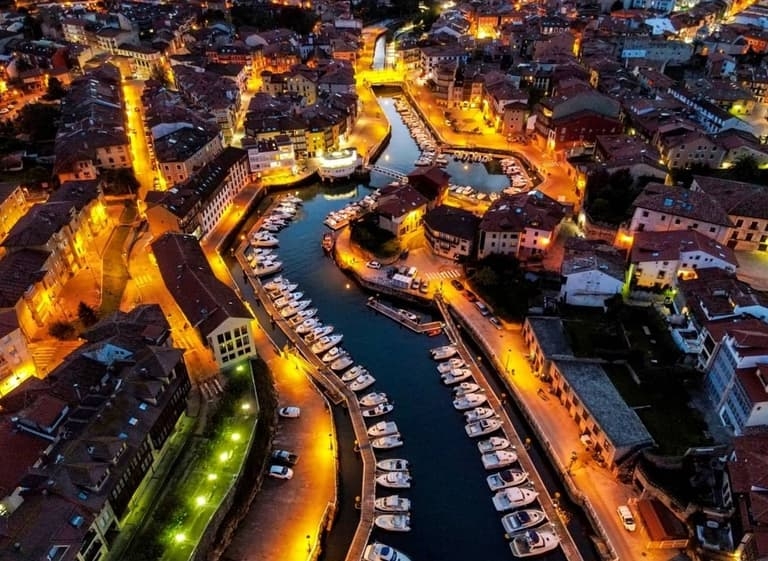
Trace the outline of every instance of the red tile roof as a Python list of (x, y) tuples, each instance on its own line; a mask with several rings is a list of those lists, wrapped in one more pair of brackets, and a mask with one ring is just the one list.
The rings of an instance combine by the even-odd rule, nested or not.
[(0, 420), (0, 451), (14, 451), (10, 453), (3, 453), (3, 458), (0, 462), (0, 498), (10, 493), (15, 489), (28, 470), (38, 459), (43, 450), (50, 445), (50, 442), (27, 433), (16, 429), (8, 418)]

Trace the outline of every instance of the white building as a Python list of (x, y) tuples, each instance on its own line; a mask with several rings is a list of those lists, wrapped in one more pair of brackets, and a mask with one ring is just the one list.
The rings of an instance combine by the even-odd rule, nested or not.
[(625, 271), (624, 256), (609, 244), (601, 240), (586, 240), (578, 238), (569, 238), (565, 245), (565, 253), (561, 266), (561, 275), (564, 281), (560, 290), (560, 297), (563, 302), (574, 306), (605, 307), (605, 300), (620, 293), (624, 285)]

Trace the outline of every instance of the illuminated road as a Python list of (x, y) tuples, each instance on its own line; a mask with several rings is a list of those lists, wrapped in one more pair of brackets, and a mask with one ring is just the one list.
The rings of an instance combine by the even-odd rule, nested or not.
[(134, 174), (139, 183), (139, 198), (143, 199), (148, 191), (158, 187), (153, 187), (155, 176), (159, 181), (159, 187), (163, 191), (166, 187), (162, 177), (152, 169), (150, 154), (145, 133), (143, 118), (143, 107), (141, 103), (141, 95), (144, 83), (140, 80), (126, 80), (123, 85), (123, 89), (131, 147)]

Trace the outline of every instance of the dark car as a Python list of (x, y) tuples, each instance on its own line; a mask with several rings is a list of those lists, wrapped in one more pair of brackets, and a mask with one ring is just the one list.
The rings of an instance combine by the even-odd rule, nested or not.
[(465, 298), (470, 302), (474, 302), (478, 299), (477, 298), (474, 293), (470, 291), (466, 291), (464, 294)]
[(277, 449), (272, 452), (271, 457), (274, 462), (285, 465), (292, 466), (296, 464), (298, 460), (298, 455), (294, 453), (290, 452), (286, 450)]
[(463, 284), (458, 280), (456, 279), (451, 279), (450, 284), (458, 291), (462, 291), (464, 288)]

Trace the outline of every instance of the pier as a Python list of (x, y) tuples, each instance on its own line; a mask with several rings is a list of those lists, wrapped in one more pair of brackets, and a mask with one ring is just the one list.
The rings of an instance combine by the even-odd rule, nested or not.
[(411, 319), (402, 314), (399, 309), (388, 306), (376, 298), (372, 296), (367, 300), (367, 306), (384, 315), (413, 331), (417, 333), (438, 334), (444, 327), (444, 323), (439, 321), (435, 321), (423, 323)]

